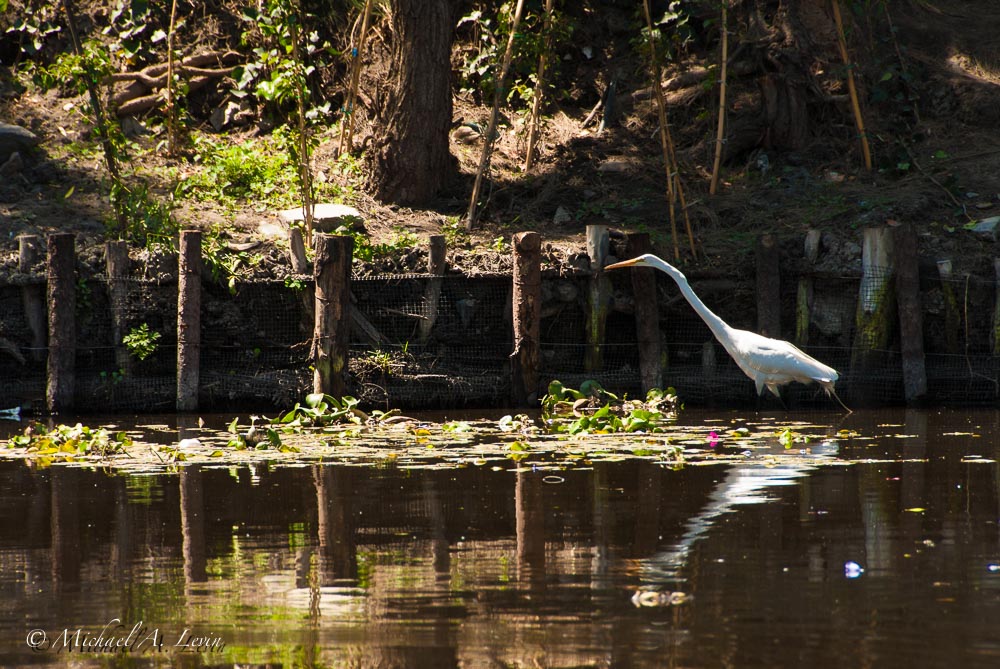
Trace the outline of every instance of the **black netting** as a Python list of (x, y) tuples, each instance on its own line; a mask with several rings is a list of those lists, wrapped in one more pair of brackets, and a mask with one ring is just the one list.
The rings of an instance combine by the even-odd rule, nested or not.
[[(349, 391), (375, 407), (501, 406), (509, 402), (512, 341), (511, 277), (417, 276), (359, 278), (352, 282), (352, 329), (349, 358)], [(202, 339), (199, 396), (203, 409), (286, 407), (298, 400), (312, 388), (311, 341), (314, 318), (314, 287), (307, 281), (296, 287), (277, 282), (240, 283), (234, 292), (214, 282), (205, 282), (202, 297)], [(104, 279), (88, 279), (77, 284), (76, 406), (83, 410), (169, 410), (175, 405), (177, 285), (135, 280), (123, 281), (125, 333), (144, 324), (159, 336), (155, 353), (140, 361), (116, 341), (111, 314), (111, 287)], [(858, 347), (857, 313), (894, 291), (892, 275), (874, 271), (863, 281), (857, 276), (783, 277), (781, 299), (782, 336), (841, 372), (837, 390), (847, 402), (895, 402), (904, 400), (898, 325), (893, 317), (888, 338), (872, 352)], [(993, 355), (995, 283), (964, 276), (945, 281), (925, 275), (921, 292), (929, 399), (944, 403), (994, 402), (1000, 398), (1000, 357)], [(588, 278), (549, 276), (542, 281), (541, 387), (554, 377), (571, 387), (594, 378), (610, 391), (639, 394), (639, 354), (627, 272), (614, 276), (615, 302), (607, 318), (604, 344), (592, 351), (586, 341)], [(667, 276), (656, 275), (665, 385), (675, 387), (685, 403), (746, 404), (757, 403), (755, 389)], [(46, 348), (31, 348), (32, 333), (24, 305), (23, 284), (0, 287), (0, 406), (45, 407)], [(705, 304), (734, 327), (756, 330), (755, 296), (746, 282), (718, 279), (692, 282)], [(794, 384), (783, 393), (787, 404), (828, 402), (819, 388)], [(27, 287), (44, 293), (44, 281)], [(800, 314), (803, 303), (808, 304), (808, 321)]]

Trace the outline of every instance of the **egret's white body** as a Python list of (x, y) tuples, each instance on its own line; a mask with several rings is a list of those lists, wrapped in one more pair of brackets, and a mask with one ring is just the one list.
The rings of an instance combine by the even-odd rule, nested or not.
[(675, 281), (684, 297), (699, 315), (744, 373), (754, 381), (758, 394), (762, 394), (764, 387), (780, 398), (778, 387), (794, 381), (806, 384), (816, 382), (847, 409), (836, 395), (834, 385), (839, 376), (837, 371), (808, 355), (789, 342), (766, 337), (754, 332), (732, 328), (706, 306), (692, 289), (683, 273), (658, 257), (650, 254), (645, 254), (632, 259), (609, 265), (607, 270), (629, 267), (651, 267), (666, 273)]

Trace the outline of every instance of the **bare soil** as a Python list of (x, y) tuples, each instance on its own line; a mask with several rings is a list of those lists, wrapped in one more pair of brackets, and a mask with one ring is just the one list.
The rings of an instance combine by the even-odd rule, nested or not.
[[(816, 63), (829, 69), (821, 80), (832, 103), (811, 112), (809, 145), (798, 151), (773, 150), (762, 137), (750, 149), (726, 155), (719, 194), (708, 196), (717, 103), (717, 86), (667, 86), (670, 115), (697, 252), (691, 253), (679, 210), (676, 239), (671, 235), (653, 96), (643, 93), (649, 82), (643, 63), (619, 55), (629, 36), (631, 14), (611, 12), (578, 28), (558, 82), (564, 95), (547, 106), (538, 159), (530, 174), (523, 171), (526, 113), (508, 111), (494, 152), (481, 220), (465, 248), (453, 248), (448, 259), (461, 272), (494, 271), (506, 267), (502, 244), (516, 230), (539, 230), (547, 241), (549, 261), (568, 267), (579, 265), (585, 225), (602, 222), (621, 232), (650, 231), (659, 254), (671, 258), (676, 249), (688, 270), (750, 277), (754, 268), (749, 256), (759, 233), (774, 233), (792, 258), (801, 255), (802, 236), (810, 226), (824, 229), (824, 259), (835, 267), (849, 271), (860, 260), (860, 228), (895, 223), (915, 223), (921, 234), (921, 252), (927, 259), (952, 258), (958, 272), (990, 277), (996, 242), (966, 229), (967, 224), (1000, 213), (1000, 54), (994, 28), (999, 17), (991, 0), (941, 0), (891, 3), (897, 40), (875, 43), (861, 24), (852, 32), (851, 47), (864, 62), (860, 84), (876, 169), (865, 171), (836, 52), (817, 51)], [(84, 258), (98, 270), (109, 212), (103, 166), (96, 154), (77, 155), (73, 149), (94, 133), (80, 112), (82, 99), (16, 88), (7, 73), (0, 80), (0, 119), (29, 128), (42, 139), (39, 149), (20, 171), (0, 181), (0, 271), (11, 273), (16, 267), (17, 235), (75, 231)], [(389, 239), (401, 228), (424, 238), (464, 213), (482, 146), (482, 139), (451, 144), (461, 170), (450, 188), (426, 208), (406, 208), (373, 200), (358, 188), (352, 203), (365, 214), (367, 232), (374, 241)], [(261, 276), (280, 277), (288, 273), (274, 215), (249, 200), (232, 209), (183, 200), (174, 214), (184, 226), (224, 225), (234, 243), (262, 240)], [(730, 84), (728, 123), (734, 134), (763, 113), (758, 76), (735, 69)], [(715, 43), (694, 48), (663, 77), (668, 82), (718, 60)], [(583, 123), (614, 77), (619, 111), (604, 130)], [(488, 123), (490, 101), (456, 92), (453, 121)], [(331, 179), (345, 179), (330, 169), (338, 137), (332, 130), (323, 136), (315, 165)], [(904, 70), (913, 78), (905, 92), (913, 98), (915, 111), (903, 111), (906, 101), (879, 98)], [(378, 271), (420, 271), (424, 255), (412, 253), (384, 261)], [(182, 170), (191, 166), (152, 150), (141, 158), (144, 173), (170, 164)], [(224, 133), (233, 142), (266, 133), (263, 122)], [(200, 108), (209, 109), (223, 98), (222, 90), (205, 91)], [(156, 147), (162, 136), (136, 136), (138, 143)], [(363, 146), (368, 128), (361, 119), (357, 144)], [(206, 118), (195, 118), (200, 130), (211, 131)], [(894, 75), (880, 81), (879, 68)], [(170, 184), (153, 184), (164, 194)]]

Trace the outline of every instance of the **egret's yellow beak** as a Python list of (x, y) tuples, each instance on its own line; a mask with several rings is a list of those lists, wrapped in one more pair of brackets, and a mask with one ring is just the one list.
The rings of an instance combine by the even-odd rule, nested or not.
[(624, 268), (628, 267), (632, 267), (638, 265), (640, 261), (639, 257), (631, 259), (615, 263), (614, 263), (603, 268), (605, 271)]

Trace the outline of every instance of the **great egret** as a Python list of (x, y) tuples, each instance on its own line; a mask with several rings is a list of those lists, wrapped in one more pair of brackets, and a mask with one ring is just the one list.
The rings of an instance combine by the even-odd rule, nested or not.
[(677, 284), (683, 295), (745, 374), (754, 381), (759, 396), (765, 387), (780, 399), (778, 387), (794, 381), (806, 384), (816, 382), (846, 410), (851, 411), (840, 399), (835, 392), (834, 385), (839, 376), (837, 371), (806, 354), (791, 343), (766, 337), (753, 332), (732, 328), (706, 306), (692, 289), (683, 273), (658, 257), (650, 254), (646, 254), (607, 266), (606, 271), (629, 267), (651, 267), (668, 274)]

